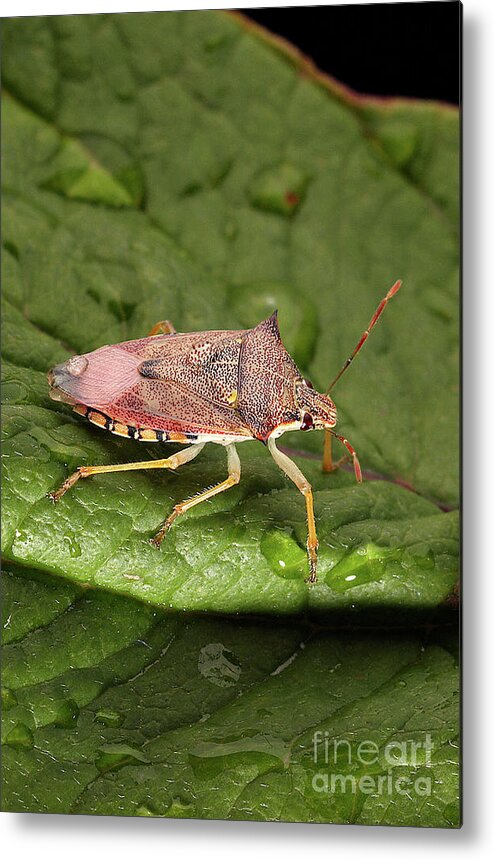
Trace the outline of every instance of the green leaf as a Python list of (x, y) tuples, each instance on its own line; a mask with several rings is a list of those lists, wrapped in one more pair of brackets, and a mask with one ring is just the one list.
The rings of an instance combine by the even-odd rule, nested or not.
[[(236, 16), (213, 12), (48, 17), (4, 20), (3, 83), (3, 387), (4, 411), (3, 550), (12, 563), (3, 579), (3, 808), (31, 811), (396, 824), (458, 827), (456, 616), (451, 611), (458, 568), (458, 237), (458, 113), (436, 104), (358, 99), (319, 73), (297, 55)], [(353, 347), (384, 292), (400, 276), (405, 283), (357, 362), (336, 388), (340, 429), (356, 446), (368, 480), (359, 488), (348, 468), (322, 476), (318, 433), (291, 435), (282, 440), (314, 486), (320, 553), (319, 583), (307, 587), (305, 502), (257, 442), (241, 447), (243, 475), (240, 485), (181, 518), (158, 553), (147, 541), (175, 503), (225, 476), (224, 452), (213, 446), (179, 473), (126, 472), (80, 482), (55, 508), (46, 497), (79, 464), (122, 463), (164, 455), (162, 450), (105, 435), (48, 398), (47, 369), (71, 355), (146, 334), (158, 319), (170, 318), (180, 331), (251, 327), (278, 307), (283, 340), (302, 370), (323, 391)], [(335, 764), (314, 759), (314, 731), (339, 755)], [(362, 762), (359, 751), (373, 742), (378, 760)], [(345, 789), (323, 790), (333, 772)], [(239, 619), (241, 611), (268, 618)], [(289, 618), (306, 610), (308, 622)]]
[[(458, 554), (456, 513), (443, 513), (430, 499), (453, 508), (457, 498), (457, 241), (455, 228), (457, 115), (441, 106), (393, 103), (387, 108), (344, 98), (336, 87), (230, 15), (195, 13), (6, 20), (6, 50), (4, 54), (4, 207), (5, 241), (4, 307), (5, 411), (4, 550), (6, 558), (162, 606), (220, 611), (295, 612), (305, 608), (419, 610), (440, 605), (455, 587)], [(182, 518), (157, 554), (147, 541), (176, 502), (224, 477), (222, 454), (211, 449), (177, 475), (132, 473), (97, 478), (77, 486), (55, 509), (45, 497), (76, 465), (141, 460), (144, 448), (106, 437), (49, 400), (44, 375), (49, 367), (72, 354), (145, 334), (157, 320), (168, 316), (182, 330), (249, 327), (278, 307), (285, 344), (321, 390), (348, 354), (380, 298), (398, 275), (406, 282), (356, 365), (336, 389), (342, 430), (353, 442), (370, 477), (375, 473), (395, 481), (355, 487), (349, 475), (322, 477), (314, 459), (321, 446), (320, 434), (290, 434), (285, 441), (314, 485), (320, 548), (320, 583), (314, 590), (306, 587), (304, 500), (271, 463), (259, 442), (241, 448), (244, 472), (241, 485)]]
[[(130, 599), (66, 586), (11, 570), (4, 577), (3, 609), (13, 641), (4, 647), (3, 729), (4, 809), (17, 811), (392, 824), (437, 827), (459, 826), (457, 743), (457, 665), (447, 646), (448, 636), (336, 633), (302, 625), (165, 615)], [(23, 595), (24, 614), (18, 612), (18, 595)], [(331, 792), (331, 773), (336, 782)]]
[[(287, 344), (317, 385), (323, 390), (351, 350), (385, 290), (400, 276), (405, 284), (357, 363), (336, 390), (342, 428), (360, 453), (366, 467), (411, 485), (416, 491), (452, 506), (458, 501), (458, 113), (442, 105), (395, 101), (379, 104), (346, 96), (342, 89), (235, 17), (215, 12), (35, 18), (5, 21), (4, 84), (11, 96), (4, 101), (5, 239), (17, 249), (21, 283), (17, 306), (29, 321), (77, 351), (143, 334), (160, 318), (169, 317), (182, 330), (255, 324), (263, 306), (280, 305), (280, 324)], [(291, 443), (315, 451), (321, 446), (314, 433)], [(63, 288), (63, 310), (56, 299)]]
[(82, 483), (55, 506), (46, 496), (81, 461), (124, 461), (131, 458), (132, 442), (107, 441), (61, 412), (24, 405), (4, 408), (6, 473), (3, 488), (5, 557), (64, 576), (77, 583), (90, 583), (106, 589), (131, 595), (146, 602), (177, 609), (261, 612), (298, 612), (307, 608), (367, 612), (376, 607), (390, 612), (431, 609), (445, 601), (456, 583), (458, 559), (458, 514), (442, 512), (431, 502), (388, 482), (371, 482), (357, 487), (349, 473), (327, 480), (312, 461), (302, 461), (305, 471), (317, 488), (315, 495), (319, 526), (319, 584), (312, 589), (304, 582), (307, 575), (305, 506), (302, 497), (289, 486), (271, 459), (246, 446), (243, 480), (237, 488), (192, 512), (172, 530), (159, 551), (148, 542), (165, 515), (181, 497), (192, 495), (200, 485), (212, 485), (224, 469), (223, 450), (213, 450), (208, 458), (199, 459), (181, 473), (126, 472), (97, 477)]

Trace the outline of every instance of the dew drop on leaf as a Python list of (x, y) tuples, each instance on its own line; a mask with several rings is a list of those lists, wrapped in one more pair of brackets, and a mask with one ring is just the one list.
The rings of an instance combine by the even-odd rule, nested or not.
[(9, 710), (17, 704), (17, 698), (14, 692), (10, 689), (6, 687), (2, 687), (1, 693), (2, 709), (5, 711)]
[(261, 551), (273, 572), (286, 579), (299, 579), (303, 581), (307, 574), (307, 558), (306, 553), (296, 542), (292, 536), (282, 529), (272, 529), (263, 534), (260, 545)]
[(135, 812), (136, 816), (147, 817), (154, 817), (158, 814), (153, 810), (149, 804), (145, 803), (138, 806)]
[(107, 744), (99, 749), (95, 760), (95, 764), (98, 770), (102, 773), (119, 770), (123, 767), (130, 765), (148, 764), (150, 760), (138, 749), (125, 744)]
[(249, 197), (253, 206), (259, 209), (288, 217), (294, 214), (303, 201), (309, 178), (300, 168), (288, 163), (280, 163), (260, 172), (254, 180), (250, 188)]
[(123, 715), (116, 711), (109, 709), (101, 709), (97, 711), (94, 717), (95, 721), (107, 726), (114, 726), (119, 727), (123, 722)]
[(79, 709), (77, 703), (71, 699), (67, 699), (59, 705), (53, 722), (56, 727), (68, 729), (72, 728), (76, 728), (77, 723), (77, 719), (79, 715)]
[(284, 281), (273, 281), (257, 280), (243, 283), (241, 289), (237, 288), (230, 293), (230, 304), (242, 327), (251, 328), (278, 310), (278, 321), (283, 343), (299, 367), (308, 369), (315, 352), (319, 330), (317, 307), (309, 293), (298, 288), (295, 283)]
[(82, 552), (80, 545), (73, 536), (65, 534), (63, 538), (64, 543), (68, 547), (69, 553), (71, 558), (77, 558), (81, 556)]
[(191, 817), (194, 813), (194, 806), (191, 802), (180, 797), (172, 798), (172, 801), (163, 814), (167, 817), (180, 818), (186, 818)]
[(15, 749), (23, 749), (28, 750), (34, 748), (34, 737), (30, 728), (23, 723), (17, 723), (6, 736), (4, 743), (9, 746)]

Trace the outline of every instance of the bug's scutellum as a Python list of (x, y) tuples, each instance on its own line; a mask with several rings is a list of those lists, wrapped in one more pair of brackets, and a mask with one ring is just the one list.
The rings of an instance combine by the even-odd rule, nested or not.
[(329, 394), (364, 344), (388, 302), (400, 288), (402, 281), (396, 281), (379, 305), (353, 351), (324, 394), (318, 393), (301, 373), (282, 344), (276, 313), (252, 329), (177, 333), (169, 321), (158, 323), (148, 337), (103, 347), (81, 356), (75, 356), (48, 372), (51, 397), (71, 404), (76, 412), (98, 426), (118, 435), (144, 442), (173, 442), (190, 446), (164, 459), (112, 465), (79, 467), (50, 497), (57, 502), (79, 479), (99, 474), (140, 469), (176, 469), (195, 458), (208, 441), (227, 447), (228, 477), (216, 485), (176, 505), (151, 542), (158, 547), (175, 519), (189, 509), (235, 485), (240, 481), (241, 467), (235, 444), (257, 439), (266, 445), (276, 463), (305, 497), (308, 525), (309, 582), (315, 583), (317, 576), (317, 539), (311, 486), (296, 464), (276, 446), (276, 439), (289, 430), (325, 430), (323, 471), (331, 471), (340, 464), (333, 464), (331, 446), (333, 436), (343, 444), (352, 458), (357, 482), (363, 481), (357, 454), (347, 439), (335, 432), (337, 410)]

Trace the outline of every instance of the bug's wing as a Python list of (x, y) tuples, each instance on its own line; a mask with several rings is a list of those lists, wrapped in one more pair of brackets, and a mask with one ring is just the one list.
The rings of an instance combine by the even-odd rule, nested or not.
[(252, 436), (251, 431), (235, 407), (238, 378), (238, 363), (243, 331), (213, 331), (197, 333), (160, 335), (103, 347), (82, 356), (76, 356), (51, 370), (49, 376), (52, 397), (99, 410), (114, 421), (143, 428), (193, 434)]
[(220, 406), (201, 396), (180, 383), (166, 380), (142, 379), (139, 383), (106, 408), (106, 412), (123, 423), (135, 425), (145, 428), (160, 429), (168, 432), (199, 435), (234, 435), (244, 437), (251, 437), (252, 433), (237, 411), (227, 406)]
[(186, 335), (168, 336), (158, 344), (153, 342), (159, 338), (146, 339), (151, 343), (136, 342), (131, 348), (143, 359), (138, 368), (140, 374), (143, 378), (177, 383), (206, 400), (218, 406), (230, 408), (235, 399), (238, 386), (240, 349), (245, 331), (213, 331)]
[(140, 360), (137, 366), (140, 381), (111, 405), (121, 421), (137, 423), (141, 425), (178, 432), (251, 436), (251, 431), (235, 407), (238, 384), (240, 352), (244, 331), (214, 331), (210, 332), (159, 336), (120, 344), (119, 347)]

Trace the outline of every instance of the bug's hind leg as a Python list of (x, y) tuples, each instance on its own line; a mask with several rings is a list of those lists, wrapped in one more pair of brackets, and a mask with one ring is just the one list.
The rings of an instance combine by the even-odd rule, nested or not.
[(273, 458), (277, 464), (282, 470), (294, 483), (304, 496), (306, 504), (308, 527), (307, 549), (309, 561), (310, 574), (307, 581), (314, 583), (317, 581), (317, 557), (318, 543), (315, 524), (312, 487), (299, 469), (296, 464), (277, 448), (273, 437), (268, 438), (268, 447)]
[(143, 469), (170, 469), (174, 470), (193, 459), (199, 454), (206, 443), (193, 445), (165, 459), (153, 460), (122, 464), (98, 466), (81, 466), (63, 482), (59, 489), (49, 494), (49, 498), (56, 502), (81, 478), (86, 478), (92, 475), (134, 470)]
[(147, 336), (152, 336), (160, 334), (175, 334), (176, 330), (172, 323), (168, 320), (164, 320), (159, 322), (155, 324)]
[(176, 505), (173, 510), (151, 542), (158, 547), (161, 545), (163, 539), (176, 518), (190, 509), (235, 485), (239, 483), (241, 472), (241, 464), (234, 444), (232, 443), (226, 446), (228, 462), (228, 477), (223, 481)]

